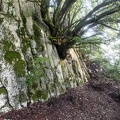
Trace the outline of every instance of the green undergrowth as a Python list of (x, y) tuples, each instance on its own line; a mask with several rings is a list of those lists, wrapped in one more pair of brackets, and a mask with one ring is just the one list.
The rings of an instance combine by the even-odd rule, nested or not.
[(30, 92), (31, 99), (35, 101), (39, 99), (41, 99), (46, 100), (48, 97), (48, 91), (44, 89), (40, 88), (41, 80), (42, 82), (42, 77), (46, 76), (45, 75), (45, 65), (47, 61), (48, 63), (48, 58), (44, 57), (35, 57), (37, 58), (33, 58), (35, 59), (33, 60), (31, 69), (29, 71), (26, 76), (26, 84), (29, 88), (30, 90), (29, 94)]

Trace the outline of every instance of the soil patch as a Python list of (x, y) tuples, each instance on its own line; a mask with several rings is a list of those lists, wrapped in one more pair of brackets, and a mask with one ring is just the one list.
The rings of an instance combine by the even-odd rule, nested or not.
[(0, 120), (6, 119), (15, 120), (120, 120), (120, 83), (106, 80), (102, 81), (95, 80), (91, 80), (91, 81), (80, 87), (74, 88), (76, 89), (71, 89), (69, 90), (65, 93), (56, 98), (52, 98), (45, 102), (44, 103), (40, 102), (35, 103), (26, 108), (24, 108), (20, 110), (14, 110), (4, 114), (0, 115)]

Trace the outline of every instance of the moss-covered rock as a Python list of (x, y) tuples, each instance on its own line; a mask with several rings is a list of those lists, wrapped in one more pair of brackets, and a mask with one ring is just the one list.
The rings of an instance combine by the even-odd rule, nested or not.
[(26, 38), (22, 40), (22, 46), (21, 44), (22, 50), (22, 52), (25, 53), (26, 53), (26, 52), (30, 46), (30, 40), (27, 36)]
[(25, 54), (27, 50), (30, 46), (30, 35), (29, 37), (26, 33), (26, 28), (24, 27), (22, 27), (18, 29), (17, 28), (16, 32), (18, 36), (21, 40), (21, 44), (22, 52)]
[(3, 22), (3, 18), (0, 18), (0, 26)]
[(3, 43), (3, 50), (6, 51), (12, 50), (16, 48), (15, 47), (11, 41), (9, 40), (3, 40), (2, 45)]
[(17, 77), (21, 77), (25, 76), (25, 70), (26, 66), (25, 61), (21, 59), (21, 56), (19, 52), (15, 51), (6, 51), (5, 55), (4, 56), (5, 60), (10, 64), (12, 64)]
[(0, 90), (0, 94), (6, 94), (6, 90), (5, 87), (1, 87)]
[(21, 59), (21, 56), (19, 52), (15, 51), (6, 51), (6, 52), (4, 56), (5, 60), (9, 63), (12, 64), (13, 62)]
[(34, 94), (32, 95), (32, 99), (35, 101), (39, 99), (47, 100), (46, 99), (48, 98), (48, 94), (47, 90), (36, 90)]
[(16, 74), (18, 77), (22, 77), (25, 76), (25, 72), (26, 74), (25, 69), (26, 65), (24, 61), (20, 59), (21, 60), (16, 61), (13, 67), (14, 67), (14, 70)]
[(39, 26), (38, 27), (37, 23), (34, 22), (33, 26), (34, 34), (34, 39), (37, 40), (40, 38), (40, 30), (41, 30)]

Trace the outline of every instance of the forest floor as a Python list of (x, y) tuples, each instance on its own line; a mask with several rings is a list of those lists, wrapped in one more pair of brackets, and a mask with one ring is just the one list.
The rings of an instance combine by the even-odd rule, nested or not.
[(89, 81), (91, 82), (86, 83), (82, 86), (78, 87), (77, 88), (68, 90), (67, 92), (61, 95), (56, 98), (52, 98), (45, 102), (44, 103), (40, 102), (35, 103), (26, 108), (24, 108), (20, 110), (13, 110), (7, 113), (5, 113), (0, 116), (0, 120), (8, 119), (11, 120), (120, 120), (120, 83), (114, 81), (102, 80), (93, 80), (93, 79)]

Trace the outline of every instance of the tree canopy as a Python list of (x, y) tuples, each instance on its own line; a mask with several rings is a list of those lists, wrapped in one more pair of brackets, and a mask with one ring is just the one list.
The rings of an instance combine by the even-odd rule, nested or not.
[(41, 11), (43, 20), (49, 28), (51, 33), (50, 39), (55, 43), (59, 54), (60, 58), (64, 59), (66, 56), (67, 50), (77, 43), (81, 41), (79, 40), (84, 40), (86, 32), (89, 30), (93, 30), (92, 31), (90, 35), (87, 39), (91, 38), (92, 37), (98, 36), (98, 37), (103, 39), (102, 34), (104, 34), (104, 32), (101, 32), (107, 28), (111, 29), (119, 33), (118, 24), (120, 21), (119, 17), (120, 5), (120, 0), (92, 0), (88, 1), (80, 0), (41, 0), (37, 1), (31, 0), (31, 2), (36, 2), (40, 3), (41, 7)]

